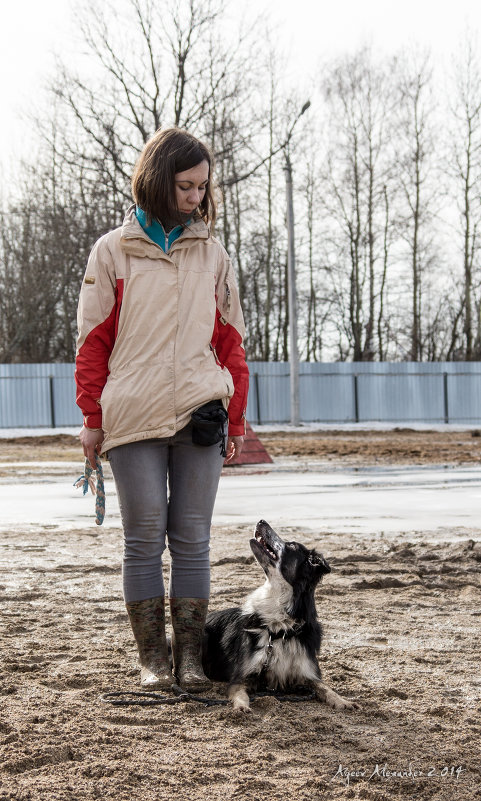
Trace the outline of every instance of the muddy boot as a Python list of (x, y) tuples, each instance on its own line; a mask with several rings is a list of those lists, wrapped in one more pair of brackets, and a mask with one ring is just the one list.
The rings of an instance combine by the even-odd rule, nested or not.
[(132, 629), (138, 648), (141, 671), (141, 686), (147, 689), (170, 689), (173, 682), (173, 678), (170, 667), (165, 630), (165, 600), (163, 596), (126, 604), (127, 609)]
[(173, 672), (177, 682), (182, 689), (193, 692), (207, 690), (212, 687), (212, 682), (205, 676), (202, 666), (201, 650), (208, 604), (208, 600), (192, 598), (172, 598), (170, 602), (172, 625)]

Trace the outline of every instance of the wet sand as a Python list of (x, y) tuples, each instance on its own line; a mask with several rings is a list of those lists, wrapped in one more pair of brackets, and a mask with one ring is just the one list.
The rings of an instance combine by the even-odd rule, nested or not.
[[(262, 801), (289, 797), (302, 800), (358, 798), (381, 801), (418, 798), (439, 801), (471, 801), (480, 796), (481, 684), (479, 669), (481, 598), (481, 528), (446, 529), (443, 541), (435, 542), (419, 528), (410, 532), (373, 532), (372, 538), (351, 533), (306, 530), (293, 524), (279, 533), (320, 549), (333, 567), (315, 596), (325, 632), (320, 661), (325, 681), (361, 705), (360, 711), (338, 713), (317, 702), (283, 703), (274, 698), (253, 699), (251, 715), (234, 714), (228, 707), (187, 703), (149, 708), (111, 706), (100, 701), (103, 691), (138, 689), (136, 655), (121, 595), (120, 571), (121, 533), (118, 528), (89, 526), (72, 532), (48, 526), (25, 530), (19, 527), (1, 536), (0, 595), (2, 606), (0, 695), (0, 800), (5, 801), (80, 801), (84, 799), (163, 801), (169, 799)], [(214, 526), (212, 540), (212, 608), (236, 605), (264, 579), (249, 550), (250, 525)], [(225, 687), (216, 684), (212, 697), (225, 698)]]

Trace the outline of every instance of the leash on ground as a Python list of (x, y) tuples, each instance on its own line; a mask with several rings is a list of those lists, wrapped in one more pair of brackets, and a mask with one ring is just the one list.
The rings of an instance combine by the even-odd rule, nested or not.
[[(105, 703), (109, 703), (114, 706), (125, 706), (132, 705), (141, 706), (170, 705), (183, 702), (197, 702), (209, 706), (220, 705), (225, 706), (231, 703), (228, 699), (218, 699), (195, 695), (184, 690), (176, 684), (172, 684), (171, 689), (175, 697), (160, 694), (156, 692), (128, 691), (115, 691), (102, 694), (99, 699)], [(262, 697), (273, 697), (282, 702), (301, 702), (315, 700), (316, 696), (314, 691), (302, 686), (295, 688), (295, 694), (280, 692), (276, 690), (270, 690), (255, 692), (250, 696), (250, 700)]]

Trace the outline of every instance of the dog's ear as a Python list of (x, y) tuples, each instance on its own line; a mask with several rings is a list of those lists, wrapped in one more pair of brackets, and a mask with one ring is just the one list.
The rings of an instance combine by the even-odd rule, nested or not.
[(331, 572), (331, 569), (329, 565), (322, 555), (311, 550), (308, 560), (311, 565), (316, 568), (321, 575), (323, 575)]

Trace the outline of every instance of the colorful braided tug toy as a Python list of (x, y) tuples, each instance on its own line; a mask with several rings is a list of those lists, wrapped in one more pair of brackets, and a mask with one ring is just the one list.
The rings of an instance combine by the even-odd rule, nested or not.
[[(105, 514), (105, 494), (103, 470), (100, 459), (96, 453), (96, 471), (92, 468), (89, 460), (85, 459), (85, 472), (72, 486), (83, 489), (83, 495), (87, 494), (89, 487), (91, 491), (96, 497), (95, 511), (96, 513), (96, 524), (100, 526), (103, 522)], [(96, 484), (92, 476), (96, 472)]]

